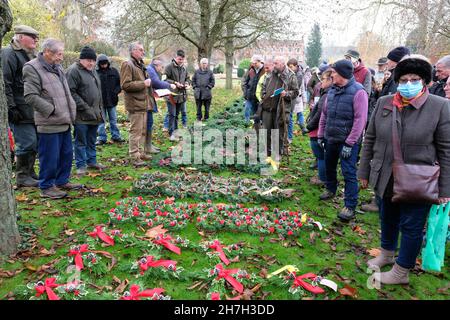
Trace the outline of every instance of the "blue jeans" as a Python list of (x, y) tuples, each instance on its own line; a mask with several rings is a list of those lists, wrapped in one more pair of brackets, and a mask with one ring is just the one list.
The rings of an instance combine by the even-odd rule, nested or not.
[(169, 124), (168, 129), (169, 129), (169, 133), (171, 136), (173, 132), (178, 129), (178, 117), (181, 112), (182, 122), (183, 126), (187, 126), (186, 102), (173, 104), (169, 102), (167, 102), (168, 114), (168, 120)]
[[(105, 113), (109, 120), (111, 136), (112, 140), (118, 140), (121, 138), (119, 128), (118, 130), (117, 123), (117, 117), (116, 106), (112, 106), (114, 107), (106, 107), (105, 109)], [(107, 135), (106, 130), (105, 123), (101, 123), (98, 128), (98, 141), (101, 141), (106, 142), (107, 140)]]
[(396, 261), (401, 267), (409, 269), (414, 268), (416, 261), (421, 249), (423, 241), (423, 232), (431, 206), (432, 205), (420, 204), (392, 203), (390, 199), (377, 197), (377, 201), (379, 208), (379, 213), (381, 225), (381, 247), (386, 250), (391, 251), (397, 251), (399, 234), (401, 231), (401, 243), (398, 257)]
[(341, 163), (341, 167), (345, 182), (345, 207), (352, 210), (356, 209), (358, 202), (358, 192), (359, 190), (357, 176), (357, 161), (359, 149), (359, 145), (355, 144), (352, 149), (352, 156), (348, 159), (343, 159), (341, 156), (341, 152), (344, 144), (335, 144), (327, 143), (326, 146), (325, 156), (326, 176), (327, 180), (326, 185), (327, 190), (335, 194), (337, 190), (337, 166), (340, 159)]
[(95, 144), (96, 140), (96, 136), (98, 128), (98, 125), (75, 124), (74, 137), (75, 146), (74, 146), (76, 165), (76, 169), (84, 168), (88, 165), (92, 165), (96, 164), (96, 146)]
[[(182, 124), (183, 126), (187, 126), (187, 115), (186, 102), (183, 103), (183, 107), (181, 110), (181, 118)], [(167, 102), (167, 106), (168, 110), (165, 116), (163, 125), (165, 126), (163, 127), (169, 130), (170, 128), (170, 118), (169, 105), (173, 105), (169, 102)]]
[(245, 109), (244, 111), (245, 121), (248, 122), (250, 121), (250, 117), (254, 115), (256, 113), (257, 109), (257, 105), (254, 101), (246, 100), (245, 101)]
[(15, 155), (20, 156), (25, 155), (29, 153), (37, 153), (38, 149), (38, 137), (35, 124), (12, 124), (11, 122), (10, 127), (13, 133), (15, 144)]
[(38, 134), (39, 140), (38, 146), (39, 160), (39, 188), (43, 190), (48, 189), (54, 186), (60, 186), (68, 183), (71, 171), (73, 156), (73, 150), (72, 145), (71, 134), (70, 129), (63, 133), (48, 134), (40, 133)]
[(323, 182), (325, 183), (327, 181), (326, 176), (325, 156), (324, 151), (319, 145), (317, 141), (317, 138), (310, 138), (310, 145), (314, 155), (316, 158), (318, 162), (318, 167), (319, 179)]
[(298, 114), (297, 112), (297, 124), (301, 126), (304, 126), (305, 121), (303, 112), (299, 112)]

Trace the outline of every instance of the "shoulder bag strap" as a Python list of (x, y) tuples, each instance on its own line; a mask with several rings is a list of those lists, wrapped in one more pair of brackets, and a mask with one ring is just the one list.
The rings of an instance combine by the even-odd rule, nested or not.
[(393, 109), (392, 134), (392, 139), (394, 155), (394, 160), (396, 163), (403, 164), (404, 162), (402, 155), (401, 148), (398, 131), (397, 124), (397, 107), (393, 105)]

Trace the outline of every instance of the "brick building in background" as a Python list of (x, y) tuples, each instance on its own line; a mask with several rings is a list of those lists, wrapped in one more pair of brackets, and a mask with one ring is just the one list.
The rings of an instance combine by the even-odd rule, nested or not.
[(238, 65), (240, 61), (246, 58), (251, 58), (255, 54), (262, 55), (264, 59), (272, 59), (277, 56), (281, 56), (287, 59), (294, 58), (301, 62), (305, 62), (305, 49), (304, 40), (303, 38), (300, 40), (261, 40), (249, 47), (238, 51), (235, 54), (235, 60)]

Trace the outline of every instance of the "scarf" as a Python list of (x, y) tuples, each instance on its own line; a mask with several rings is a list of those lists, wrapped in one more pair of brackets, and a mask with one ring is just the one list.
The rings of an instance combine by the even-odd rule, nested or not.
[(409, 105), (414, 101), (420, 98), (425, 92), (427, 88), (425, 86), (420, 93), (416, 96), (410, 99), (404, 98), (406, 97), (401, 96), (399, 92), (396, 93), (394, 97), (393, 104), (400, 112), (404, 110), (403, 109)]

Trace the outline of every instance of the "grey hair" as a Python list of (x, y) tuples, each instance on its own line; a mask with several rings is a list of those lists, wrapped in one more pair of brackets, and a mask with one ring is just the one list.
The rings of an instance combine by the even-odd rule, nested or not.
[(439, 60), (436, 64), (441, 64), (443, 65), (445, 69), (450, 69), (450, 55), (446, 55), (448, 56), (445, 56)]
[(157, 66), (162, 65), (163, 65), (163, 61), (159, 58), (156, 58), (152, 59), (151, 65), (152, 64)]
[(274, 62), (279, 62), (283, 64), (286, 64), (286, 58), (281, 56), (277, 56), (274, 58)]
[(60, 40), (55, 39), (51, 38), (47, 38), (49, 39), (45, 39), (42, 44), (42, 51), (48, 50), (52, 52), (55, 52), (61, 49), (64, 49), (64, 42), (63, 42)]
[(209, 62), (207, 58), (203, 58), (200, 60), (200, 64), (205, 63), (207, 63), (208, 65)]
[(255, 55), (253, 55), (251, 59), (251, 62), (257, 62), (255, 61), (264, 62), (264, 60), (262, 56), (257, 54)]
[(141, 45), (143, 44), (139, 41), (134, 41), (136, 42), (132, 42), (129, 46), (129, 53), (132, 53), (133, 50), (135, 50), (136, 46)]
[(270, 58), (268, 59), (266, 59), (265, 64), (273, 64), (274, 62), (274, 60)]

